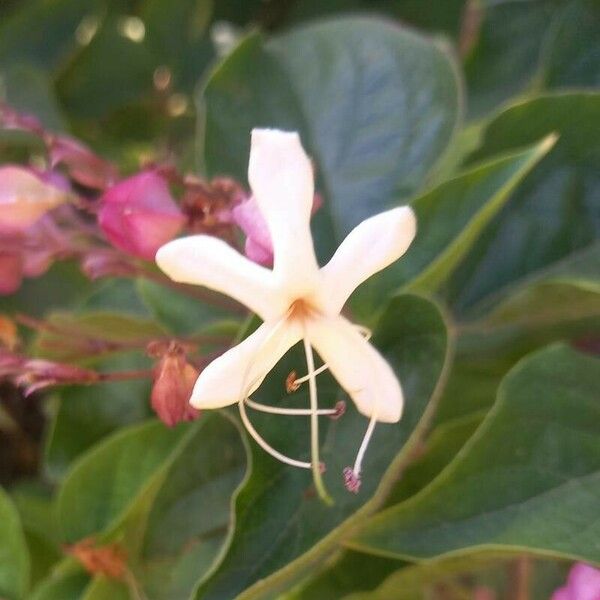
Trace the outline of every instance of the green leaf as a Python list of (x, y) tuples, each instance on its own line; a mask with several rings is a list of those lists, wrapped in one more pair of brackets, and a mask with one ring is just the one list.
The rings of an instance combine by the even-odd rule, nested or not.
[(71, 115), (79, 118), (94, 119), (105, 117), (114, 111), (139, 100), (142, 96), (151, 97), (152, 91), (152, 76), (158, 62), (143, 38), (137, 41), (132, 40), (124, 34), (123, 27), (125, 16), (108, 15), (101, 23), (97, 32), (89, 44), (85, 46), (60, 74), (57, 84), (57, 89), (62, 102)]
[(64, 130), (65, 122), (53, 90), (51, 81), (47, 74), (27, 64), (17, 63), (0, 66), (0, 98), (19, 111), (33, 114), (47, 127), (54, 130)]
[(17, 600), (24, 597), (29, 585), (29, 578), (30, 564), (27, 546), (17, 510), (4, 490), (0, 487), (0, 595), (8, 600)]
[[(20, 290), (16, 293), (9, 296), (0, 297), (0, 310), (10, 312), (17, 312), (35, 316), (41, 316), (53, 310), (72, 308), (81, 301), (81, 297), (89, 291), (90, 282), (84, 278), (78, 266), (69, 261), (56, 263), (46, 274), (38, 278), (25, 280)], [(39, 301), (43, 297), (43, 302)]]
[(550, 0), (539, 0), (532, 2), (521, 2), (517, 0), (510, 0), (502, 2), (484, 2), (478, 7), (482, 12), (483, 21), (480, 30), (475, 33), (475, 44), (465, 58), (465, 74), (467, 82), (469, 114), (473, 117), (480, 117), (510, 98), (531, 88), (540, 69), (540, 59), (545, 38), (558, 12), (554, 2)]
[(47, 576), (52, 566), (63, 557), (58, 545), (59, 537), (56, 528), (52, 490), (47, 486), (36, 480), (18, 482), (11, 489), (11, 497), (19, 513), (29, 550), (31, 569), (31, 583), (32, 587), (36, 585)]
[[(327, 486), (335, 501), (334, 507), (325, 506), (315, 495), (309, 473), (278, 462), (252, 443), (252, 474), (236, 500), (236, 529), (226, 556), (198, 589), (197, 599), (232, 598), (259, 580), (240, 597), (247, 598), (269, 596), (289, 588), (289, 583), (303, 577), (335, 549), (344, 530), (351, 527), (354, 518), (374, 510), (383, 500), (393, 479), (402, 467), (432, 408), (429, 403), (445, 363), (448, 342), (443, 320), (438, 308), (419, 296), (405, 295), (395, 299), (381, 319), (373, 340), (390, 362), (402, 383), (406, 398), (406, 411), (400, 423), (392, 425), (379, 424), (365, 457), (363, 483), (359, 495), (350, 494), (343, 486), (342, 469), (352, 463), (366, 428), (367, 422), (350, 404), (345, 415), (337, 421), (322, 420), (322, 458), (327, 467), (324, 477)], [(302, 459), (308, 457), (309, 432), (304, 418), (251, 414), (254, 425), (274, 447), (288, 455)], [(273, 371), (255, 395), (258, 401), (271, 404), (284, 395), (284, 382), (289, 372), (302, 364), (301, 353), (293, 351)], [(333, 405), (340, 396), (339, 388), (327, 374), (319, 375), (319, 396), (323, 405)], [(282, 402), (296, 406), (309, 403), (305, 390)]]
[[(70, 386), (59, 391), (52, 399), (51, 405), (53, 417), (46, 439), (45, 464), (47, 474), (53, 478), (60, 478), (76, 457), (99, 440), (119, 428), (142, 420), (150, 415), (150, 379), (136, 379), (134, 380), (97, 383), (92, 386)], [(136, 352), (103, 358), (93, 365), (99, 370), (107, 372), (148, 368), (149, 360)]]
[(189, 597), (194, 585), (209, 568), (229, 535), (232, 509), (231, 498), (245, 475), (246, 467), (246, 453), (237, 428), (232, 421), (216, 414), (204, 413), (196, 427), (196, 432), (171, 465), (148, 516), (143, 545), (137, 562), (140, 582), (148, 596), (154, 600), (166, 600)]
[(351, 546), (365, 552), (411, 560), (421, 560), (451, 553), (460, 554), (486, 550), (534, 552), (600, 563), (600, 551), (598, 544), (597, 498), (600, 491), (600, 447), (598, 440), (600, 409), (598, 394), (600, 387), (600, 360), (561, 346), (554, 346), (526, 358), (511, 371), (500, 387), (497, 403), (475, 435), (449, 466), (421, 493), (373, 518), (354, 539)]
[(353, 299), (353, 307), (363, 315), (373, 314), (381, 303), (381, 298), (393, 290), (397, 291), (403, 287), (411, 291), (430, 292), (437, 290), (452, 273), (476, 241), (481, 232), (503, 205), (518, 184), (535, 165), (550, 149), (555, 140), (549, 137), (529, 149), (487, 162), (443, 183), (411, 202), (417, 216), (418, 230), (415, 240), (405, 256), (360, 288)]
[(128, 587), (122, 582), (109, 579), (99, 576), (98, 576), (92, 580), (82, 596), (82, 600), (131, 600), (131, 596)]
[(50, 327), (35, 339), (34, 352), (38, 355), (58, 361), (67, 362), (79, 362), (82, 358), (104, 356), (111, 353), (135, 350), (143, 351), (150, 340), (166, 338), (166, 331), (153, 321), (119, 313), (105, 312), (88, 312), (77, 314), (59, 312), (47, 315), (46, 322)]
[(453, 35), (457, 34), (460, 27), (461, 18), (466, 0), (447, 0), (441, 3), (434, 0), (298, 0), (291, 5), (285, 23), (313, 20), (341, 13), (356, 12), (370, 12), (393, 18), (417, 28), (432, 31), (440, 31)]
[(600, 189), (597, 175), (600, 164), (600, 94), (580, 92), (548, 95), (515, 104), (498, 115), (486, 129), (483, 146), (472, 158), (478, 160), (530, 143), (551, 132), (556, 132), (561, 136), (553, 149), (528, 176), (474, 247), (452, 281), (448, 294), (456, 310), (462, 313), (477, 313), (477, 305), (506, 286), (513, 285), (519, 280), (589, 247), (600, 236), (600, 219), (597, 199)]
[(600, 69), (598, 59), (600, 51), (600, 41), (597, 34), (600, 24), (600, 10), (596, 0), (575, 0), (567, 3), (562, 13), (554, 23), (548, 39), (545, 44), (546, 48), (543, 59), (543, 79), (545, 87), (551, 88), (564, 87), (598, 87), (600, 83)]
[(191, 91), (212, 58), (214, 53), (212, 44), (207, 32), (213, 8), (213, 0), (184, 0), (174, 3), (163, 0), (147, 0), (141, 6), (141, 17), (145, 24), (148, 45), (159, 59), (161, 65), (169, 65), (173, 78), (172, 86), (176, 89), (185, 89)]
[(154, 600), (188, 597), (196, 582), (211, 565), (229, 536), (232, 520), (230, 500), (246, 472), (246, 454), (236, 426), (231, 420), (215, 412), (205, 414), (196, 422), (168, 429), (161, 423), (149, 423), (123, 430), (88, 452), (72, 469), (61, 488), (57, 502), (57, 513), (64, 540), (71, 542), (90, 536), (117, 539), (126, 551), (137, 582)]
[(484, 411), (478, 411), (443, 423), (434, 429), (422, 445), (414, 461), (406, 470), (386, 501), (387, 505), (396, 504), (412, 496), (429, 483), (445, 468), (473, 434), (483, 419)]
[(141, 317), (146, 317), (150, 316), (150, 312), (140, 297), (137, 286), (137, 280), (129, 278), (111, 278), (104, 281), (96, 282), (95, 286), (88, 296), (84, 299), (79, 308), (83, 312), (108, 311), (115, 311), (121, 313), (131, 314)]
[(81, 600), (90, 581), (89, 576), (80, 571), (74, 572), (71, 568), (52, 575), (41, 583), (34, 591), (30, 600)]
[(173, 333), (177, 335), (188, 335), (201, 332), (206, 332), (209, 328), (222, 325), (229, 321), (233, 324), (233, 328), (237, 330), (239, 324), (235, 319), (236, 315), (224, 308), (202, 302), (199, 298), (195, 298), (145, 279), (139, 279), (137, 285), (138, 293), (147, 307), (156, 320)]
[(266, 41), (257, 35), (248, 36), (213, 72), (199, 100), (201, 110), (205, 111), (205, 161), (209, 175), (227, 173), (245, 181), (251, 129), (255, 127), (275, 127), (299, 131), (308, 152), (314, 159), (318, 176), (317, 187), (325, 196), (325, 204), (315, 219), (317, 244), (320, 256), (328, 256), (347, 233), (362, 220), (409, 197), (420, 187), (447, 147), (457, 122), (459, 111), (459, 92), (454, 68), (447, 54), (426, 39), (393, 24), (375, 19), (346, 17), (335, 19), (304, 27)]
[(82, 457), (71, 469), (60, 490), (57, 501), (57, 513), (63, 541), (72, 543), (92, 535), (104, 532), (123, 519), (139, 497), (143, 495), (153, 476), (163, 467), (176, 446), (188, 431), (185, 427), (170, 429), (160, 422), (151, 422), (124, 429)]
[(59, 67), (77, 51), (75, 30), (85, 16), (98, 16), (104, 3), (99, 0), (54, 0), (50, 2), (43, 0), (31, 0), (27, 2), (20, 2), (14, 11), (7, 16), (3, 14), (0, 26), (0, 64), (13, 64), (17, 62), (26, 62), (43, 69), (52, 70)]

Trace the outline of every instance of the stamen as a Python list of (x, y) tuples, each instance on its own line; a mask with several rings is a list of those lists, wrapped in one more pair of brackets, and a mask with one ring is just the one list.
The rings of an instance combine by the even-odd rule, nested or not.
[[(311, 415), (312, 413), (311, 409), (277, 407), (266, 405), (253, 401), (251, 398), (247, 397), (245, 401), (246, 405), (256, 410), (267, 413), (285, 415)], [(339, 418), (343, 412), (342, 413), (336, 403), (336, 407), (331, 409), (321, 409), (317, 410), (317, 415), (328, 416), (332, 418)]]
[(352, 493), (356, 494), (360, 491), (361, 482), (360, 477), (358, 477), (350, 467), (345, 467), (343, 471), (344, 480), (344, 484), (347, 490)]
[(343, 470), (344, 482), (346, 489), (351, 492), (356, 494), (360, 490), (361, 480), (362, 461), (374, 430), (377, 419), (377, 411), (374, 411), (371, 417), (365, 434), (355, 460), (354, 466), (353, 468), (347, 467)]
[(309, 376), (309, 386), (311, 417), (311, 462), (313, 479), (317, 492), (322, 500), (327, 504), (332, 505), (333, 501), (326, 490), (321, 476), (322, 472), (322, 464), (319, 459), (319, 443), (318, 420), (318, 403), (313, 352), (310, 343), (305, 336), (303, 340)]
[(329, 415), (332, 420), (336, 420), (340, 418), (345, 414), (346, 410), (346, 402), (343, 400), (341, 400), (337, 402), (333, 410), (333, 414)]
[[(312, 375), (316, 376), (328, 369), (328, 364), (324, 364), (312, 373), (310, 372), (301, 378), (297, 378), (296, 371), (291, 371), (286, 380), (286, 389), (288, 393), (294, 392), (299, 388), (301, 384), (309, 380)], [(372, 337), (372, 333), (370, 329), (360, 325), (354, 325), (361, 335), (363, 335), (367, 341)]]
[[(293, 391), (297, 390), (301, 384), (309, 380), (311, 376), (316, 376), (328, 369), (328, 365), (324, 364), (313, 372), (310, 372), (306, 375), (300, 378), (294, 379), (295, 380), (291, 383), (294, 387)], [(291, 372), (290, 377), (293, 373), (295, 377), (295, 372)]]
[(300, 386), (296, 381), (297, 374), (296, 371), (291, 371), (287, 377), (285, 384), (287, 393), (290, 394), (298, 390)]
[(309, 462), (300, 461), (289, 457), (276, 450), (265, 441), (258, 433), (248, 418), (245, 408), (245, 399), (239, 400), (239, 409), (242, 420), (247, 430), (253, 438), (265, 451), (278, 460), (289, 465), (301, 468), (311, 469), (313, 465)]
[[(297, 460), (289, 457), (281, 453), (268, 444), (256, 430), (250, 421), (246, 413), (245, 404), (248, 399), (249, 392), (262, 375), (258, 374), (247, 386), (246, 383), (255, 361), (253, 359), (247, 366), (242, 382), (242, 392), (238, 401), (239, 410), (242, 421), (247, 430), (261, 448), (278, 460), (289, 465), (301, 468), (312, 469), (311, 463)], [(264, 348), (285, 323), (291, 311), (291, 308), (279, 321), (262, 343), (260, 349)]]

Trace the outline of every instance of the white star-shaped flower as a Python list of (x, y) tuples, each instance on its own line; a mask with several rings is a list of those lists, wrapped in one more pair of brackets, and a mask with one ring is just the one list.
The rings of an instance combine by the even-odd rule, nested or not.
[[(274, 264), (271, 270), (251, 262), (221, 240), (207, 235), (196, 235), (172, 241), (161, 248), (156, 255), (157, 264), (170, 278), (178, 282), (201, 285), (229, 296), (245, 305), (263, 320), (263, 324), (252, 334), (208, 365), (198, 377), (190, 402), (198, 409), (218, 408), (239, 402), (244, 422), (260, 445), (285, 462), (312, 469), (317, 484), (319, 477), (317, 415), (335, 412), (317, 409), (315, 376), (327, 367), (361, 412), (371, 420), (354, 468), (345, 473), (348, 487), (358, 489), (361, 458), (376, 421), (392, 423), (400, 420), (403, 404), (402, 388), (389, 364), (367, 340), (363, 329), (354, 325), (340, 314), (351, 293), (364, 281), (405, 254), (416, 233), (416, 218), (410, 207), (404, 206), (392, 209), (367, 219), (350, 232), (327, 264), (320, 269), (316, 259), (310, 228), (310, 217), (314, 193), (314, 179), (311, 161), (304, 151), (297, 133), (266, 129), (254, 129), (252, 135), (248, 175), (250, 186), (268, 226), (274, 248)], [(248, 398), (287, 351), (299, 341), (304, 341), (309, 374), (293, 383), (309, 382), (311, 409), (274, 409), (285, 414), (310, 414), (312, 421), (312, 462), (307, 463), (287, 458), (273, 449), (256, 433), (245, 414), (245, 405), (266, 409)], [(324, 362), (324, 367), (314, 370), (313, 347)]]

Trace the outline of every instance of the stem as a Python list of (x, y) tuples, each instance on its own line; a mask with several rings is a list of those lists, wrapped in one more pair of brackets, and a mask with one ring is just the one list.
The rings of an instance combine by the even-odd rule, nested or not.
[(308, 340), (305, 336), (303, 340), (309, 376), (310, 407), (311, 413), (310, 417), (311, 425), (311, 464), (313, 479), (317, 493), (323, 502), (330, 506), (334, 504), (333, 500), (326, 490), (321, 474), (321, 463), (319, 457), (319, 441), (318, 418), (318, 403), (316, 382), (314, 360), (312, 348)]
[(99, 381), (123, 381), (128, 380), (148, 378), (152, 377), (153, 373), (152, 369), (141, 369), (137, 370), (133, 370), (114, 372), (98, 373)]
[(510, 577), (509, 596), (510, 600), (529, 600), (530, 596), (529, 591), (532, 567), (532, 563), (530, 557), (522, 556), (513, 561), (509, 568), (509, 579)]
[[(255, 402), (249, 398), (246, 399), (246, 404), (255, 410), (267, 413), (274, 414), (294, 416), (299, 415), (312, 415), (312, 409), (291, 408), (274, 407)], [(337, 414), (337, 409), (320, 409), (316, 412), (320, 415), (328, 416)]]

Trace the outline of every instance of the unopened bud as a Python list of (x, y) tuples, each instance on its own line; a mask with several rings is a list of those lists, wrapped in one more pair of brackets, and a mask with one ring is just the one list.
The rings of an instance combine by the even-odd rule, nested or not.
[[(228, 219), (240, 228), (246, 236), (245, 247), (245, 253), (248, 258), (254, 262), (267, 266), (272, 266), (273, 262), (273, 248), (271, 236), (266, 222), (262, 213), (254, 196), (249, 196), (233, 206), (223, 218)], [(315, 193), (314, 197), (311, 215), (315, 213), (322, 204), (321, 196)]]
[(55, 181), (41, 176), (31, 169), (15, 165), (0, 166), (0, 233), (18, 233), (26, 230), (42, 217), (46, 213), (67, 200), (69, 194), (63, 189), (55, 185)]
[(108, 240), (116, 247), (129, 254), (149, 260), (153, 260), (158, 249), (176, 236), (185, 223), (185, 217), (171, 196), (166, 180), (154, 171), (143, 172), (124, 180), (110, 188), (101, 199), (102, 205), (99, 214), (99, 223)]
[(170, 427), (184, 421), (192, 421), (199, 416), (200, 412), (189, 404), (193, 388), (199, 374), (197, 370), (187, 362), (184, 351), (177, 344), (172, 343), (158, 363), (155, 372), (155, 377), (151, 395), (151, 403), (154, 410), (163, 423)]

